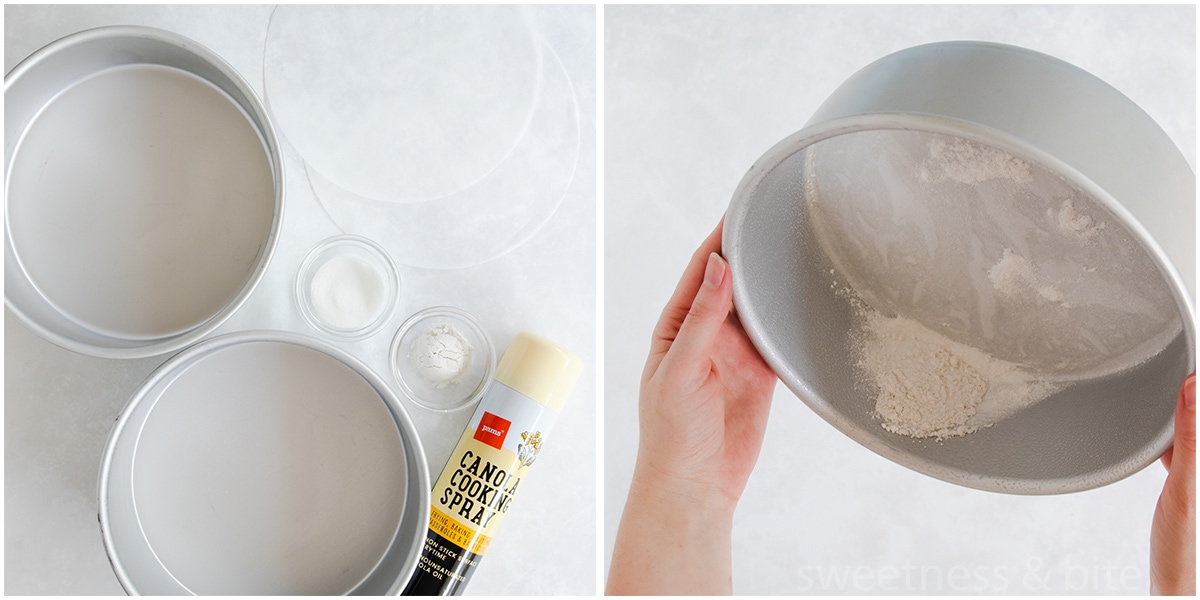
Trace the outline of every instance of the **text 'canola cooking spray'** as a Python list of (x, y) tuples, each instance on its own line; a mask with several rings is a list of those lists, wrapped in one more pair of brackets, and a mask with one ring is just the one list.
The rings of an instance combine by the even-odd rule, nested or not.
[(498, 365), (493, 383), (480, 402), (433, 488), (430, 524), (416, 571), (401, 595), (460, 595), (500, 524), (528, 469), (532, 465), (582, 369), (582, 361), (568, 350), (538, 335), (522, 332), (515, 337)]

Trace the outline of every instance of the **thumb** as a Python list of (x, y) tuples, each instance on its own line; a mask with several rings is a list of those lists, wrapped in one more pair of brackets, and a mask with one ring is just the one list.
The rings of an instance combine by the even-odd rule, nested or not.
[(704, 365), (707, 372), (707, 362), (716, 338), (732, 307), (732, 285), (727, 263), (715, 252), (709, 255), (705, 270), (703, 281), (668, 353), (668, 359), (679, 362), (682, 366)]
[(1175, 418), (1175, 435), (1168, 475), (1157, 504), (1151, 530), (1150, 562), (1151, 592), (1157, 594), (1195, 595), (1195, 458), (1196, 448), (1195, 373), (1183, 381), (1178, 397)]
[(1196, 428), (1195, 373), (1187, 377), (1181, 387), (1177, 403), (1175, 419), (1175, 432), (1169, 473), (1165, 487), (1182, 496), (1193, 497), (1195, 492)]

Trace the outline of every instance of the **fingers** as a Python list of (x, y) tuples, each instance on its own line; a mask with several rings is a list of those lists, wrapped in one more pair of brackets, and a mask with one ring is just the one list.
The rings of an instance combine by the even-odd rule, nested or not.
[(677, 336), (681, 327), (689, 312), (703, 281), (710, 255), (720, 251), (723, 222), (723, 216), (716, 227), (704, 241), (693, 255), (674, 292), (663, 311), (655, 328), (651, 348), (651, 355), (664, 355)]
[(707, 258), (701, 282), (688, 312), (668, 353), (668, 359), (685, 368), (693, 368), (707, 372), (711, 367), (712, 348), (732, 306), (732, 284), (727, 263), (715, 252), (711, 252)]

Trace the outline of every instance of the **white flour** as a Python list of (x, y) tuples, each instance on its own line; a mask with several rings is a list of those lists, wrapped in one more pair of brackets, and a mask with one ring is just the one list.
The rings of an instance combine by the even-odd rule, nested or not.
[(884, 428), (895, 433), (917, 437), (944, 437), (961, 435), (975, 431), (968, 423), (988, 389), (988, 382), (984, 375), (961, 356), (961, 350), (915, 322), (901, 317), (890, 319), (873, 312), (868, 317), (867, 338), (860, 365), (869, 374), (878, 390), (876, 412), (883, 421)]
[(1046, 397), (1055, 390), (1055, 386), (1013, 364), (994, 358), (978, 349), (951, 340), (913, 320), (902, 317), (889, 318), (873, 310), (860, 307), (864, 321), (859, 347), (859, 367), (867, 374), (876, 393), (875, 412), (887, 430), (912, 437), (940, 439), (968, 434), (982, 427), (987, 427)]
[(1072, 200), (1067, 198), (1056, 213), (1053, 208), (1047, 210), (1047, 216), (1057, 224), (1057, 230), (1061, 233), (1076, 236), (1081, 239), (1088, 239), (1099, 233), (1105, 226), (1105, 222), (1094, 223), (1093, 219), (1089, 216), (1078, 213), (1075, 208)]
[(988, 277), (997, 292), (1005, 296), (1015, 296), (1026, 290), (1036, 291), (1037, 296), (1047, 301), (1055, 303), (1067, 308), (1072, 306), (1066, 302), (1065, 294), (1052, 285), (1042, 282), (1033, 264), (1023, 256), (1016, 254), (1009, 248), (1004, 248), (1001, 259), (987, 272)]
[(353, 256), (341, 255), (331, 259), (321, 266), (313, 277), (310, 289), (313, 306), (318, 315), (325, 323), (341, 329), (356, 329), (367, 325), (378, 316), (383, 307), (384, 293), (384, 282), (381, 274), (369, 264)]
[(414, 341), (409, 356), (410, 361), (415, 368), (419, 372), (437, 389), (443, 389), (456, 382), (469, 366), (472, 350), (470, 343), (451, 325), (441, 324), (430, 328)]
[(960, 138), (944, 136), (935, 136), (930, 139), (929, 148), (929, 160), (921, 166), (919, 176), (922, 181), (931, 182), (947, 179), (960, 183), (972, 185), (995, 179), (1001, 179), (1021, 183), (1028, 183), (1032, 181), (1032, 172), (1029, 164), (998, 149), (970, 142)]

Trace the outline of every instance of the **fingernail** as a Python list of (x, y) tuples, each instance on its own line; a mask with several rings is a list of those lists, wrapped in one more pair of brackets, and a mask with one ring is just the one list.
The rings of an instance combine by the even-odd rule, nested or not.
[(1185, 406), (1188, 410), (1195, 410), (1195, 372), (1184, 381), (1182, 392)]
[(704, 285), (714, 288), (718, 288), (722, 284), (726, 271), (724, 262), (717, 253), (713, 252), (709, 256), (706, 267), (704, 278)]

